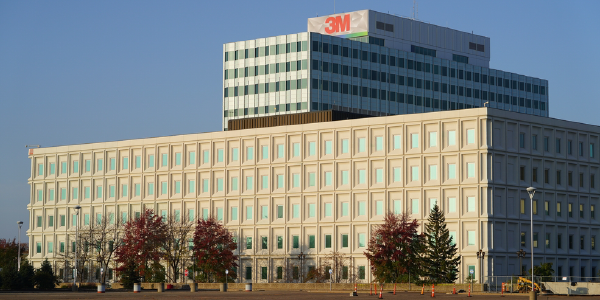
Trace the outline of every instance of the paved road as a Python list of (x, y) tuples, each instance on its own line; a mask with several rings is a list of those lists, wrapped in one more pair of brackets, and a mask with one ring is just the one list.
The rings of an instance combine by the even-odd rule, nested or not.
[[(0, 292), (0, 299), (114, 299), (134, 299), (138, 298), (151, 299), (176, 298), (179, 299), (242, 299), (246, 300), (255, 299), (278, 299), (285, 298), (285, 300), (292, 299), (335, 299), (350, 298), (349, 293), (331, 292), (281, 291), (262, 291), (246, 292), (232, 291), (224, 293), (213, 291), (201, 291), (194, 293), (187, 291), (169, 291), (162, 293), (158, 293), (154, 291), (147, 291), (137, 294), (131, 292), (109, 291), (104, 294), (99, 294), (95, 292), (82, 292), (76, 293), (65, 291), (14, 293)], [(395, 299), (420, 300), (431, 299), (430, 294), (422, 296), (418, 293), (414, 293), (398, 292), (396, 296), (389, 293), (383, 293), (383, 299)], [(497, 299), (524, 300), (528, 299), (525, 294), (516, 294), (508, 295), (503, 298), (499, 295), (479, 294), (473, 294), (470, 300), (487, 299)], [(469, 299), (466, 294), (453, 295), (439, 293), (434, 297), (449, 300), (456, 299)], [(543, 296), (539, 295), (538, 300), (553, 300), (564, 299), (581, 298), (583, 297), (549, 296)], [(360, 293), (358, 297), (354, 297), (351, 299), (369, 299), (376, 300), (377, 296), (371, 296), (367, 293)], [(600, 299), (600, 297), (586, 296), (585, 299)]]

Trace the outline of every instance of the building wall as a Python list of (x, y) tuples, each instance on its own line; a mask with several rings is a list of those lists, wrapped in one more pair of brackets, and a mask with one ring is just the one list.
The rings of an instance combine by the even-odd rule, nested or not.
[[(44, 258), (56, 260), (60, 244), (74, 228), (71, 221), (75, 204), (83, 206), (81, 222), (85, 222), (86, 214), (92, 223), (99, 214), (132, 217), (142, 210), (142, 205), (159, 212), (166, 211), (198, 217), (212, 215), (220, 218), (239, 240), (242, 267), (252, 266), (253, 282), (262, 282), (258, 269), (266, 266), (269, 273), (267, 281), (273, 281), (277, 266), (297, 262), (297, 256), (302, 250), (307, 256), (304, 272), (333, 250), (353, 256), (353, 265), (368, 268), (362, 236), (366, 245), (374, 226), (381, 223), (385, 212), (406, 212), (423, 224), (433, 203), (438, 203), (444, 211), (449, 228), (456, 240), (462, 260), (460, 268), (462, 275), (471, 267), (479, 274), (479, 265), (475, 254), (480, 248), (487, 252), (485, 274), (507, 275), (514, 239), (501, 235), (509, 230), (519, 232), (528, 220), (526, 216), (514, 213), (514, 203), (529, 183), (496, 180), (496, 162), (503, 166), (501, 158), (532, 156), (496, 141), (515, 141), (503, 135), (514, 124), (527, 128), (570, 132), (589, 145), (594, 144), (594, 157), (575, 161), (566, 156), (562, 159), (565, 163), (585, 165), (595, 175), (598, 170), (598, 127), (531, 116), (527, 125), (521, 121), (523, 114), (480, 108), (474, 109), (245, 130), (207, 133), (36, 149), (31, 157), (31, 201), (28, 206), (33, 226), (26, 232), (30, 238), (30, 259), (38, 266)], [(586, 199), (585, 205), (598, 202), (597, 189), (585, 190), (543, 191), (545, 198), (554, 195), (568, 199)], [(597, 222), (587, 213), (587, 220), (569, 219), (562, 226), (595, 234), (598, 229)], [(596, 265), (593, 252), (565, 253), (559, 259)], [(65, 215), (65, 227), (56, 222), (49, 227), (50, 216), (59, 221)], [(557, 221), (544, 220), (544, 226), (557, 226)], [(294, 235), (299, 237), (299, 248), (293, 248)], [(348, 234), (348, 247), (342, 244), (342, 235)], [(310, 248), (310, 235), (315, 235), (315, 248)], [(247, 237), (252, 237), (252, 250), (246, 247)], [(278, 236), (283, 240), (282, 250), (277, 248)], [(262, 238), (267, 237), (267, 249), (262, 249)], [(543, 252), (541, 260), (556, 256)], [(331, 247), (327, 247), (327, 236), (331, 234)], [(232, 215), (235, 206), (237, 219)]]

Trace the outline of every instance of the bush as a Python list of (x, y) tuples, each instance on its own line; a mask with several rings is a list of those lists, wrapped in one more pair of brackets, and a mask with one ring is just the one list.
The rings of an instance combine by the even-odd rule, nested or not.
[(42, 264), (41, 268), (36, 271), (34, 277), (34, 282), (37, 288), (41, 290), (50, 290), (55, 288), (55, 285), (59, 283), (58, 277), (54, 276), (52, 268), (47, 258)]
[(24, 260), (21, 265), (20, 272), (19, 270), (19, 275), (21, 282), (21, 288), (26, 290), (30, 290), (33, 289), (35, 284), (34, 279), (35, 274), (33, 266), (26, 260)]

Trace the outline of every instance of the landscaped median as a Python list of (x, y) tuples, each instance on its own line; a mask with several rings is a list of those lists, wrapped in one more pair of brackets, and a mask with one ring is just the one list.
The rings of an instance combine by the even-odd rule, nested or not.
[[(330, 287), (330, 283), (252, 283), (252, 288), (254, 291), (265, 290), (314, 291), (329, 291)], [(332, 291), (342, 291), (353, 292), (355, 286), (353, 283), (333, 283), (331, 286)], [(221, 283), (197, 283), (197, 291), (208, 290), (219, 290)], [(435, 286), (436, 293), (448, 293), (453, 291), (454, 284), (440, 284)], [(228, 283), (228, 291), (244, 291), (247, 283)], [(358, 292), (369, 293), (371, 289), (371, 285), (367, 283), (361, 283), (357, 285)], [(142, 290), (156, 290), (158, 287), (158, 283), (141, 283)], [(190, 283), (170, 283), (175, 290), (184, 289), (189, 289)], [(409, 287), (408, 283), (400, 283), (396, 285), (396, 291), (408, 291)], [(411, 291), (419, 293), (424, 285), (411, 284)], [(462, 290), (467, 291), (470, 284), (456, 284), (456, 291)], [(388, 283), (383, 286), (383, 291), (394, 291), (394, 283)], [(481, 284), (472, 284), (471, 291), (481, 291)], [(122, 288), (121, 283), (113, 283), (110, 289), (118, 289)], [(425, 293), (431, 292), (431, 284), (425, 284)], [(377, 292), (381, 288), (377, 283)], [(375, 294), (375, 288), (373, 285), (373, 291)], [(165, 282), (165, 289), (167, 285)]]

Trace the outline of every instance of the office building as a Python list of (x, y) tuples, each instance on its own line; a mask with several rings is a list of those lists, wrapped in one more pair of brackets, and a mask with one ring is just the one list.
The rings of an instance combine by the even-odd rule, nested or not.
[(489, 68), (491, 47), (489, 38), (415, 20), (369, 10), (309, 18), (307, 32), (228, 43), (223, 46), (223, 129), (227, 130), (228, 120), (235, 119), (326, 110), (336, 110), (378, 116), (452, 110), (467, 108), (488, 107), (545, 117), (549, 117), (549, 98), (548, 81), (536, 78)]
[[(306, 254), (302, 273), (318, 265), (322, 258), (334, 250), (349, 255), (361, 282), (371, 282), (368, 262), (364, 254), (373, 226), (382, 223), (385, 212), (406, 213), (423, 225), (435, 203), (444, 211), (449, 230), (456, 242), (461, 259), (459, 280), (463, 280), (471, 269), (479, 279), (480, 266), (475, 253), (481, 249), (486, 252), (482, 270), (485, 275), (514, 275), (520, 273), (516, 251), (530, 248), (530, 234), (533, 234), (536, 264), (552, 261), (557, 276), (593, 276), (597, 274), (600, 260), (596, 238), (600, 236), (600, 223), (594, 209), (600, 205), (600, 127), (491, 108), (468, 109), (376, 117), (342, 121), (217, 132), (43, 148), (31, 150), (30, 204), (29, 259), (37, 267), (43, 260), (60, 261), (62, 252), (70, 250), (68, 237), (75, 229), (73, 222), (74, 205), (81, 205), (80, 226), (84, 227), (105, 215), (133, 217), (146, 208), (199, 218), (213, 215), (225, 224), (237, 239), (241, 282), (277, 282), (279, 269), (297, 263), (300, 251)], [(538, 188), (534, 201), (534, 231), (530, 232), (529, 198), (525, 189), (530, 186)], [(531, 261), (524, 259), (524, 266), (529, 270)]]

